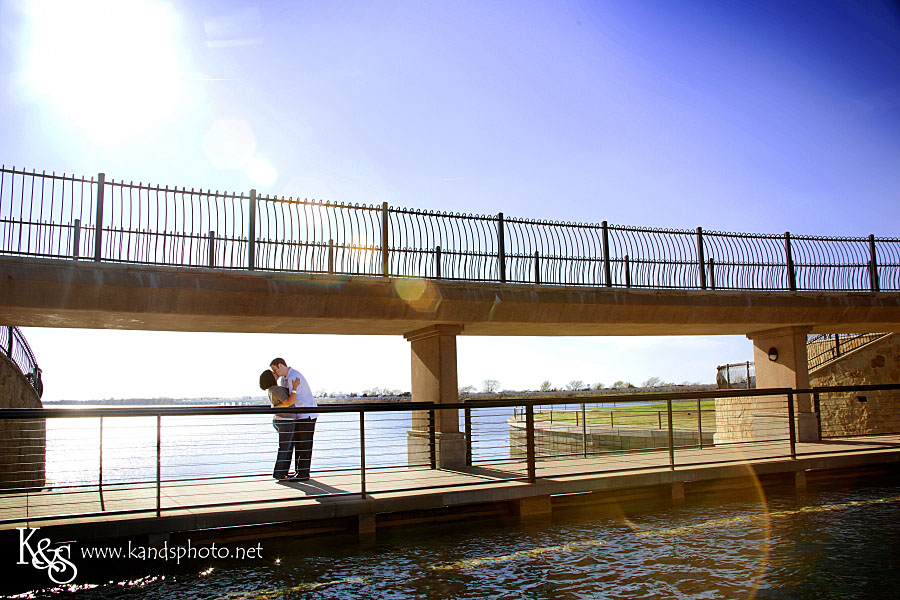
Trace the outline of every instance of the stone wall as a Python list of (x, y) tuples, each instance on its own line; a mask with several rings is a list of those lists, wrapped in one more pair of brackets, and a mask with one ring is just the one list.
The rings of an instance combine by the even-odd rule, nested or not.
[[(45, 461), (46, 435), (44, 418), (33, 420), (0, 420), (0, 489), (43, 487), (45, 483)], [(19, 370), (17, 366), (4, 355), (0, 355), (0, 408), (41, 408), (42, 404), (38, 395)]]
[[(900, 432), (900, 391), (876, 391), (850, 394), (822, 394), (820, 398), (822, 437)], [(892, 334), (851, 352), (841, 358), (810, 373), (810, 386), (893, 384), (900, 383), (900, 334)]]

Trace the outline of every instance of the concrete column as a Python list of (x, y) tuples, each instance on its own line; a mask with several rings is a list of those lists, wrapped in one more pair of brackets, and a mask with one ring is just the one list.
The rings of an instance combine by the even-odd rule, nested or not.
[[(781, 387), (804, 389), (809, 387), (809, 378), (807, 348), (807, 334), (811, 331), (810, 327), (795, 326), (756, 332), (746, 335), (753, 341), (757, 388)], [(797, 440), (803, 442), (818, 440), (817, 422), (809, 393), (794, 396), (797, 431)], [(770, 351), (773, 347), (777, 352), (777, 358), (774, 362), (769, 358)]]
[[(436, 404), (458, 403), (458, 390), (456, 348), (456, 337), (463, 329), (463, 325), (446, 325), (440, 324), (413, 331), (403, 335), (411, 344), (412, 365), (411, 374), (412, 402), (432, 402)], [(437, 467), (442, 468), (463, 466), (465, 462), (465, 442), (463, 434), (459, 430), (459, 410), (442, 410), (435, 413)], [(408, 449), (411, 462), (422, 462), (422, 457), (427, 456), (429, 440), (428, 435), (428, 411), (414, 411), (409, 438)]]

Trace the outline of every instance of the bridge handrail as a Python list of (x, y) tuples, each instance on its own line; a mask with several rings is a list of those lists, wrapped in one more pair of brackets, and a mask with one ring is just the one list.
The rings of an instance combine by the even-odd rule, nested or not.
[(20, 371), (41, 398), (43, 390), (41, 371), (33, 352), (24, 335), (18, 327), (10, 326), (0, 326), (0, 349)]
[(429, 278), (508, 283), (662, 289), (798, 291), (900, 291), (900, 239), (893, 237), (853, 237), (731, 232), (623, 226), (606, 223), (585, 223), (457, 213), (418, 209), (256, 195), (256, 191), (234, 193), (109, 179), (102, 173), (90, 178), (4, 167), (0, 167), (0, 254), (65, 259), (191, 267)]

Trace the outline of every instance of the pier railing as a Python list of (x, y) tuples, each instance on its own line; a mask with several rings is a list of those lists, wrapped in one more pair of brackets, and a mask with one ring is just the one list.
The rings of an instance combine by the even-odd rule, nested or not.
[[(462, 486), (537, 482), (541, 478), (689, 467), (756, 460), (793, 459), (808, 455), (872, 450), (869, 443), (842, 444), (843, 438), (880, 435), (878, 448), (900, 448), (900, 385), (822, 387), (806, 390), (776, 389), (634, 394), (588, 398), (481, 400), (436, 406), (430, 403), (364, 404), (321, 407), (303, 410), (318, 413), (310, 482), (277, 482), (271, 477), (278, 440), (271, 421), (274, 414), (296, 410), (264, 407), (153, 407), (0, 409), (0, 480), (4, 502), (0, 508), (0, 527), (65, 519), (135, 515), (160, 517), (201, 508), (249, 507), (330, 497), (358, 497)], [(441, 469), (443, 434), (434, 431), (438, 411), (458, 411), (465, 442), (465, 458), (448, 469)]]
[(24, 335), (18, 327), (10, 326), (0, 326), (0, 350), (17, 366), (19, 370), (32, 386), (40, 397), (43, 392), (43, 387), (41, 375), (42, 372), (32, 351)]
[(900, 291), (900, 238), (735, 233), (718, 231), (666, 229), (538, 220), (496, 215), (474, 215), (376, 205), (339, 203), (258, 195), (255, 189), (237, 193), (119, 181), (100, 173), (95, 177), (50, 174), (0, 167), (0, 254), (34, 257), (189, 267), (427, 278), (506, 283), (707, 290), (862, 291)]

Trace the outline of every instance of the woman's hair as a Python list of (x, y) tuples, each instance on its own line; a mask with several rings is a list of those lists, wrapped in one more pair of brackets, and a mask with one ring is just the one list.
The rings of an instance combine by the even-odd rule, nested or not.
[(275, 377), (272, 371), (267, 369), (260, 374), (259, 383), (261, 390), (267, 390), (271, 387), (277, 384)]

